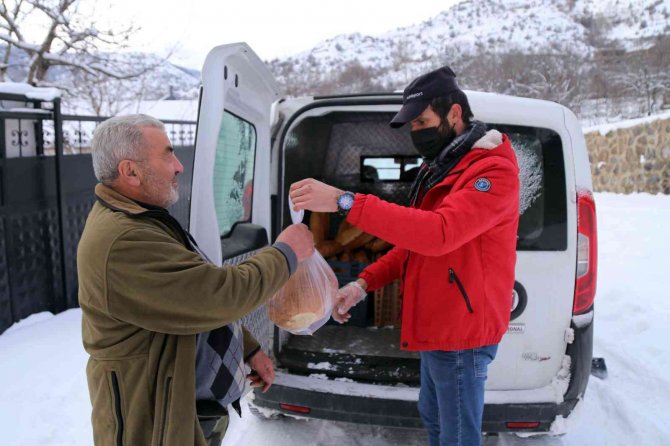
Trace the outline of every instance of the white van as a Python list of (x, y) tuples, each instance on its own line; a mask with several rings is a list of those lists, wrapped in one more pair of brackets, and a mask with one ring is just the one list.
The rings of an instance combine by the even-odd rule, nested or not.
[[(282, 99), (270, 71), (246, 44), (232, 44), (214, 48), (207, 57), (203, 71), (192, 188), (190, 230), (209, 257), (222, 264), (241, 261), (272, 240), (290, 221), (286, 198), (290, 183), (306, 177), (321, 179), (342, 189), (374, 194), (386, 200), (407, 205), (413, 167), (420, 163), (406, 128), (394, 131), (387, 124), (401, 106), (402, 95), (393, 93)], [(476, 118), (510, 136), (521, 167), (521, 212), (517, 248), (516, 280), (510, 326), (490, 369), (486, 389), (483, 431), (546, 432), (557, 418), (568, 416), (585, 392), (591, 368), (596, 267), (596, 224), (589, 163), (583, 133), (573, 113), (557, 103), (486, 93), (466, 92)], [(289, 413), (309, 417), (394, 426), (422, 426), (416, 406), (419, 390), (419, 354), (400, 350), (398, 325), (375, 327), (380, 311), (380, 296), (370, 295), (347, 325), (326, 325), (312, 336), (294, 336), (273, 326), (262, 307), (244, 321), (273, 355), (277, 368), (276, 382), (266, 394), (255, 392), (252, 409), (257, 414)], [(335, 265), (343, 283), (356, 275), (362, 262), (340, 257)], [(337, 216), (331, 218), (331, 233), (337, 230)]]

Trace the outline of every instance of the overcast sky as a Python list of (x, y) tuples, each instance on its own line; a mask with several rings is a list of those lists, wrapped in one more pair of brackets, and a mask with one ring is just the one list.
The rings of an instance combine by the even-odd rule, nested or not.
[(172, 61), (194, 68), (200, 69), (208, 51), (216, 45), (240, 41), (246, 41), (264, 61), (289, 55), (311, 48), (319, 42), (338, 35), (358, 32), (369, 35), (378, 35), (396, 28), (419, 23), (432, 17), (447, 9), (460, 0), (416, 0), (409, 2), (392, 2), (381, 0), (337, 0), (333, 1), (305, 0), (270, 1), (266, 0), (110, 0), (112, 6), (103, 6), (98, 1), (95, 12), (101, 17), (100, 24), (110, 23), (121, 25), (131, 22), (143, 29), (134, 38), (133, 46), (138, 50), (165, 52), (174, 47), (178, 48)]

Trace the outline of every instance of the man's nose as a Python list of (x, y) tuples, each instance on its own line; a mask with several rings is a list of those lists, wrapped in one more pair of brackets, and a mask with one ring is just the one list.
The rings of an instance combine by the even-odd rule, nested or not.
[(175, 157), (175, 174), (181, 174), (184, 170), (184, 168), (182, 164), (176, 156)]

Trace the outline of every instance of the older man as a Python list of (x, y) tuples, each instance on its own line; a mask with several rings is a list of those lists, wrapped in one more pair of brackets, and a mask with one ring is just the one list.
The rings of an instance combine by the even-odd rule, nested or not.
[[(108, 119), (97, 128), (92, 141), (93, 166), (99, 183), (95, 188), (96, 201), (88, 217), (78, 249), (79, 302), (83, 312), (83, 343), (89, 355), (87, 374), (91, 402), (94, 441), (96, 445), (202, 445), (219, 443), (227, 425), (227, 405), (241, 396), (245, 377), (243, 360), (253, 369), (252, 380), (267, 389), (274, 378), (273, 362), (258, 348), (258, 343), (236, 321), (260, 306), (284, 284), (299, 262), (313, 253), (313, 238), (305, 225), (292, 225), (281, 233), (274, 244), (238, 266), (219, 267), (204, 260), (193, 240), (166, 210), (178, 197), (177, 177), (183, 170), (160, 121), (145, 115), (132, 115)], [(214, 368), (196, 369), (198, 334), (212, 331), (206, 342), (220, 357)], [(196, 409), (196, 395), (209, 399), (210, 417), (199, 421)], [(209, 431), (207, 441), (202, 427)]]
[(404, 91), (402, 108), (389, 124), (395, 128), (409, 124), (414, 147), (424, 160), (411, 191), (409, 207), (388, 203), (372, 195), (353, 194), (308, 178), (291, 185), (290, 195), (296, 208), (325, 212), (339, 211), (347, 216), (348, 222), (395, 245), (391, 251), (364, 270), (358, 279), (340, 290), (340, 311), (333, 312), (333, 317), (342, 323), (348, 319), (348, 309), (367, 294), (396, 279), (403, 279), (401, 348), (421, 352), (421, 385), (418, 409), (428, 431), (431, 446), (475, 446), (480, 444), (485, 384), (488, 366), (494, 358), (509, 321), (516, 255), (516, 237), (519, 218), (519, 182), (517, 161), (508, 137), (474, 120), (466, 94), (458, 88), (453, 71), (447, 66), (417, 77)]

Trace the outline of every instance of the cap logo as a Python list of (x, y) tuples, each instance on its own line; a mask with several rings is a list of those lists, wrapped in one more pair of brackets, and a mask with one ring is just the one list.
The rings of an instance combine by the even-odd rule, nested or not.
[(423, 95), (423, 92), (418, 92), (407, 96), (406, 100), (409, 100)]

